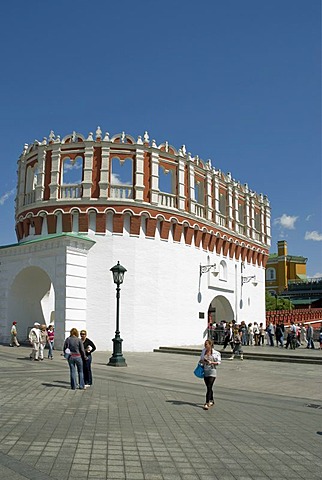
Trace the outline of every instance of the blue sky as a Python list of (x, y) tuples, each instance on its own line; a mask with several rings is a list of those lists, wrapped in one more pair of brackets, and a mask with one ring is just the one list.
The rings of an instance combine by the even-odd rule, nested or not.
[(191, 153), (205, 160), (210, 158), (213, 165), (255, 190), (268, 196), (272, 210), (272, 253), (276, 251), (276, 242), (281, 239), (287, 240), (289, 254), (308, 257), (307, 272), (309, 276), (322, 276), (321, 165), (321, 0), (212, 0), (196, 1), (186, 0), (154, 2), (145, 0), (114, 2), (110, 1), (58, 0), (54, 2), (14, 0), (2, 3), (0, 13), (1, 69), (0, 86), (0, 131), (1, 141), (0, 164), (0, 245), (15, 243), (14, 222), (14, 206), (17, 160), (24, 144), (48, 136), (51, 129), (63, 136), (75, 130), (85, 135), (99, 126), (112, 134), (124, 131), (135, 136), (144, 134), (145, 129), (159, 143), (166, 141), (178, 148), (184, 143)]

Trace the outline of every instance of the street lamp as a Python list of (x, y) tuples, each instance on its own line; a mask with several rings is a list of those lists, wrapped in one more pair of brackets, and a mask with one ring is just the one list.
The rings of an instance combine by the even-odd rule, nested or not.
[(123, 341), (120, 336), (119, 325), (119, 310), (120, 288), (120, 284), (122, 284), (124, 279), (124, 275), (127, 270), (121, 265), (120, 265), (119, 260), (117, 264), (109, 270), (113, 273), (113, 280), (116, 285), (116, 296), (117, 300), (116, 307), (116, 326), (115, 337), (112, 339), (113, 343), (113, 353), (109, 360), (108, 366), (121, 367), (126, 367), (127, 365), (123, 356), (122, 351), (122, 343)]

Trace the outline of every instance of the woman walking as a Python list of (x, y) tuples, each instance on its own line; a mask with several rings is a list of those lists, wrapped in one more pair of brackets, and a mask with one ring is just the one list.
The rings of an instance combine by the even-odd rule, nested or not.
[(53, 359), (54, 338), (54, 330), (53, 325), (49, 325), (48, 328), (47, 332), (48, 340), (48, 345), (49, 349), (48, 354), (48, 359)]
[(216, 368), (221, 362), (221, 356), (219, 352), (213, 349), (213, 342), (210, 340), (206, 340), (200, 358), (200, 363), (202, 363), (204, 367), (204, 381), (207, 388), (206, 395), (206, 402), (203, 408), (207, 410), (214, 405), (213, 386), (216, 379)]
[(78, 376), (79, 389), (84, 390), (83, 360), (87, 358), (85, 354), (83, 343), (79, 338), (79, 334), (77, 328), (72, 328), (70, 331), (70, 336), (65, 340), (63, 348), (63, 353), (69, 355), (68, 360), (70, 371), (70, 382), (72, 390), (76, 390), (77, 386), (77, 377), (76, 372), (77, 370)]

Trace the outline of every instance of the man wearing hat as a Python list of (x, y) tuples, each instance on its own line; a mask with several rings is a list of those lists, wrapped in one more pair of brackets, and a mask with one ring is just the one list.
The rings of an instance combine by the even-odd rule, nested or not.
[(35, 321), (33, 328), (30, 330), (29, 335), (29, 340), (32, 346), (32, 351), (30, 355), (30, 360), (40, 361), (39, 360), (39, 356), (40, 336), (40, 324), (36, 322)]
[(15, 320), (12, 324), (11, 331), (11, 336), (10, 347), (14, 347), (15, 344), (18, 347), (20, 347), (20, 345), (18, 341), (17, 334), (17, 326), (16, 328), (17, 323)]

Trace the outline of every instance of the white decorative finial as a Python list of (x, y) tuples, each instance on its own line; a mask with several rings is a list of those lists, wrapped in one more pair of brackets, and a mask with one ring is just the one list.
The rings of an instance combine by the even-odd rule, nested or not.
[(186, 156), (187, 152), (186, 147), (185, 145), (182, 145), (181, 150), (183, 154), (183, 156)]
[(167, 140), (165, 143), (165, 151), (168, 152), (169, 152), (169, 145)]
[(24, 145), (22, 154), (25, 155), (27, 153), (28, 147), (29, 146), (26, 142)]
[(74, 144), (76, 142), (77, 138), (76, 132), (74, 130), (71, 137), (71, 140)]
[(47, 143), (47, 138), (45, 137), (44, 136), (41, 144), (44, 145), (48, 144)]
[(49, 141), (53, 142), (55, 138), (55, 135), (53, 130), (51, 130), (49, 136)]
[(187, 157), (188, 155), (188, 160), (190, 161), (194, 161), (193, 160), (191, 153), (192, 152), (188, 152)]
[(93, 133), (91, 132), (90, 131), (87, 139), (87, 141), (94, 141), (93, 137)]
[(110, 141), (109, 134), (109, 132), (106, 132), (104, 137), (103, 141)]
[(142, 137), (139, 135), (137, 139), (137, 144), (141, 144), (142, 145), (143, 144)]
[(206, 163), (207, 168), (209, 169), (213, 168), (212, 167), (211, 159), (208, 159)]
[(149, 143), (149, 136), (147, 131), (145, 131), (144, 134), (144, 143)]
[(99, 139), (101, 139), (102, 131), (100, 127), (101, 126), (98, 126), (96, 132), (96, 140)]
[(152, 142), (152, 146), (153, 148), (157, 148), (157, 145), (155, 139), (153, 139)]
[(60, 143), (60, 135), (57, 135), (55, 141), (54, 139), (54, 143)]
[(125, 133), (126, 132), (122, 131), (121, 136), (121, 143), (125, 143)]

